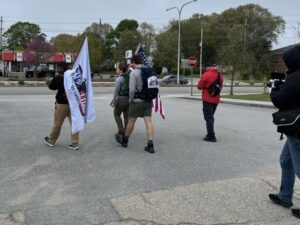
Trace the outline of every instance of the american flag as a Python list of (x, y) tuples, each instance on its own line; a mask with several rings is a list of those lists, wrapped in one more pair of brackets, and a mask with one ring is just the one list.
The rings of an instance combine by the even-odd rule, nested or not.
[[(164, 120), (165, 118), (165, 113), (160, 97), (159, 93), (155, 99), (153, 99), (153, 108), (152, 108), (154, 112), (159, 113)], [(136, 54), (140, 55), (142, 59), (142, 63), (144, 67), (149, 67), (149, 63), (147, 58), (144, 52), (143, 46), (139, 45), (135, 53)]]

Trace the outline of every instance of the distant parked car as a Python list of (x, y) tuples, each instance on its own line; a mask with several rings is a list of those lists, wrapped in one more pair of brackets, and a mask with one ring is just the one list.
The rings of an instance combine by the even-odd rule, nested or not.
[[(163, 77), (161, 81), (162, 83), (169, 84), (177, 84), (177, 75), (167, 75)], [(179, 77), (179, 83), (182, 84), (186, 84), (188, 83), (188, 79), (186, 77), (180, 76)]]
[(25, 72), (25, 76), (28, 78), (34, 77), (34, 72), (36, 71), (38, 79), (39, 78), (49, 76), (55, 76), (55, 70), (53, 70), (49, 69), (46, 65), (42, 64), (36, 67), (34, 66), (30, 68), (30, 69)]

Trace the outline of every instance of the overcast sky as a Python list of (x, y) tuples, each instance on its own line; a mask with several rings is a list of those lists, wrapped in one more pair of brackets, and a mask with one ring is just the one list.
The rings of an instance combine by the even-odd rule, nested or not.
[[(75, 34), (83, 32), (86, 27), (91, 25), (93, 22), (97, 22), (101, 19), (102, 23), (109, 23), (114, 27), (123, 19), (136, 19), (139, 23), (144, 22), (153, 24), (155, 28), (159, 29), (167, 25), (170, 20), (174, 19), (178, 19), (178, 10), (165, 11), (168, 8), (177, 6), (179, 8), (190, 0), (54, 0), (50, 1), (40, 0), (0, 0), (0, 14), (3, 18), (3, 27), (4, 31), (13, 24), (19, 21), (36, 23), (41, 27), (42, 31), (49, 38), (61, 33)], [(219, 13), (229, 8), (250, 3), (258, 4), (267, 9), (274, 15), (282, 16), (286, 23), (286, 29), (285, 34), (280, 36), (276, 45), (274, 43), (274, 48), (282, 47), (300, 42), (295, 29), (300, 21), (300, 0), (203, 0), (199, 0), (185, 6), (182, 11), (181, 15), (182, 19), (188, 18), (197, 13), (208, 15), (214, 12)]]

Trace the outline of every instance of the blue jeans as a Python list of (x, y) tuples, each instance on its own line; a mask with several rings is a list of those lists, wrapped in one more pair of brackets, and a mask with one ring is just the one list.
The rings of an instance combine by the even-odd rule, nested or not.
[(299, 179), (300, 175), (300, 139), (290, 136), (287, 135), (287, 140), (282, 150), (282, 152), (280, 156), (280, 163), (282, 171), (281, 178), (281, 183), (279, 195), (279, 198), (284, 201), (290, 202), (292, 201), (294, 184), (295, 182), (295, 176), (296, 174)]
[(217, 106), (217, 104), (214, 104), (203, 101), (203, 110), (204, 118), (206, 122), (207, 134), (206, 136), (211, 138), (215, 137), (214, 126), (214, 114), (216, 110)]

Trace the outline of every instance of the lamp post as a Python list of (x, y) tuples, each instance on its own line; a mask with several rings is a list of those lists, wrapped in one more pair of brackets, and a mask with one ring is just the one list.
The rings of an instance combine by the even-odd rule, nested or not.
[(177, 7), (172, 7), (165, 10), (168, 11), (173, 9), (177, 9), (179, 15), (178, 26), (178, 51), (177, 68), (177, 84), (179, 84), (179, 80), (180, 66), (180, 27), (181, 13), (184, 6), (193, 2), (195, 2), (198, 0), (194, 0), (187, 2), (182, 5), (180, 9)]

